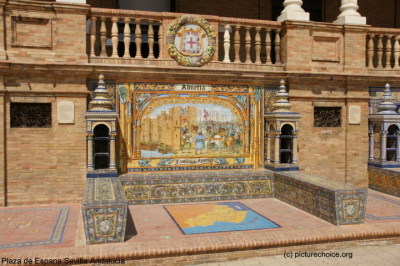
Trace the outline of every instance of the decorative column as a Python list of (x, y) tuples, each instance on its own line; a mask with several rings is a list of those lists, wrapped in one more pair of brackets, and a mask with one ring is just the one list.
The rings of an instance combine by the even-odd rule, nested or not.
[(295, 164), (298, 162), (298, 153), (297, 148), (298, 136), (298, 132), (294, 132), (293, 135), (293, 148), (292, 153), (293, 151), (292, 156), (293, 156), (292, 159), (292, 163)]
[(267, 151), (266, 156), (266, 160), (265, 158), (266, 163), (270, 163), (271, 157), (271, 148), (270, 150), (271, 144), (271, 136), (269, 131), (267, 132), (266, 133), (266, 149)]
[(109, 135), (110, 145), (110, 160), (109, 169), (112, 170), (116, 170), (115, 153), (116, 135), (115, 133)]
[(338, 17), (333, 23), (336, 24), (351, 24), (366, 25), (366, 17), (362, 17), (357, 11), (359, 7), (357, 4), (357, 0), (341, 0), (341, 4), (340, 11), (342, 12)]
[(88, 170), (92, 170), (94, 169), (93, 158), (93, 134), (88, 134), (87, 137), (87, 155), (88, 153), (87, 168)]
[(287, 20), (298, 21), (309, 21), (310, 17), (309, 13), (304, 11), (301, 7), (303, 3), (303, 1), (299, 0), (285, 0), (283, 4), (284, 8), (285, 7), (281, 14), (277, 19), (278, 22), (282, 22)]
[(274, 162), (275, 164), (279, 164), (280, 162), (280, 137), (281, 133), (279, 132), (275, 132), (275, 141), (274, 146), (275, 144), (274, 155)]
[(369, 145), (370, 143), (369, 147), (370, 151), (369, 149), (369, 159), (372, 160), (374, 159), (374, 132), (372, 129), (370, 132)]
[(387, 133), (389, 132), (385, 131), (381, 131), (380, 134), (381, 132), (381, 161), (384, 162), (386, 161), (386, 157), (387, 141)]

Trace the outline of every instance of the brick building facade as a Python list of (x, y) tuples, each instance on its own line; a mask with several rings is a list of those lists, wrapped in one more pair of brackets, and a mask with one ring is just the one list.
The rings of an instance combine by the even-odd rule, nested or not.
[[(56, 1), (0, 1), (0, 16), (3, 28), (0, 32), (0, 101), (2, 108), (0, 137), (0, 206), (58, 202), (59, 203), (81, 202), (87, 174), (87, 125), (84, 117), (93, 88), (88, 85), (98, 81), (99, 74), (104, 74), (106, 81), (113, 85), (126, 82), (216, 84), (239, 86), (249, 86), (248, 104), (250, 105), (256, 86), (262, 86), (262, 104), (248, 117), (257, 116), (261, 119), (251, 132), (256, 145), (249, 149), (252, 157), (245, 160), (255, 168), (263, 167), (263, 152), (259, 151), (265, 142), (263, 112), (262, 108), (267, 107), (269, 99), (268, 93), (278, 88), (280, 79), (284, 79), (289, 92), (292, 110), (302, 115), (297, 149), (299, 170), (363, 187), (367, 187), (368, 135), (368, 123), (370, 87), (383, 87), (387, 81), (394, 87), (400, 87), (399, 45), (400, 39), (400, 0), (362, 1), (358, 12), (367, 19), (367, 25), (344, 25), (331, 23), (340, 13), (340, 1), (321, 1), (321, 22), (309, 21), (285, 21), (281, 23), (272, 20), (274, 1), (247, 1), (245, 5), (235, 5), (226, 1), (195, 1), (177, 0), (173, 6), (178, 13), (118, 10), (116, 1), (89, 1), (85, 4)], [(165, 43), (170, 23), (183, 15), (182, 13), (198, 14), (209, 22), (216, 32), (216, 52), (210, 62), (201, 67), (183, 67), (169, 56)], [(13, 126), (12, 103), (51, 103), (49, 127)], [(338, 108), (340, 123), (334, 126), (315, 126), (318, 108)], [(61, 101), (73, 102), (73, 122), (63, 122)], [(359, 107), (361, 121), (350, 124), (349, 107)], [(119, 158), (119, 168), (123, 173), (129, 166), (128, 159)], [(117, 152), (119, 157), (134, 156), (119, 145), (121, 152)], [(121, 138), (135, 133), (124, 127)], [(220, 94), (232, 100), (236, 95)]]

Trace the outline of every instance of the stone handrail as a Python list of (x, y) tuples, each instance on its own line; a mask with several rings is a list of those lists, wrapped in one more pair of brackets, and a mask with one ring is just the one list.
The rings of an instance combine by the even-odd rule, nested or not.
[(367, 67), (373, 69), (383, 69), (388, 70), (393, 69), (397, 70), (400, 69), (400, 29), (378, 28), (371, 28), (368, 33), (367, 42)]
[[(182, 13), (159, 12), (95, 8), (91, 8), (88, 17), (88, 52), (90, 62), (133, 64), (139, 63), (136, 59), (151, 62), (156, 59), (171, 60), (165, 46), (160, 44), (165, 43), (166, 32), (171, 21), (183, 15)], [(225, 63), (245, 63), (263, 65), (281, 65), (281, 52), (280, 37), (281, 27), (279, 22), (259, 20), (219, 17), (215, 16), (201, 15), (213, 26), (218, 35), (215, 60)]]

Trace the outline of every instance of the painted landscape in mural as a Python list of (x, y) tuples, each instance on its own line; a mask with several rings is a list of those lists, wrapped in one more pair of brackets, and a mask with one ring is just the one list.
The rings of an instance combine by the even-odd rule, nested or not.
[(229, 105), (213, 103), (170, 103), (158, 104), (159, 106), (152, 107), (148, 114), (144, 115), (141, 120), (140, 144), (141, 158), (168, 157), (180, 157), (235, 156), (242, 155), (244, 146), (244, 132), (243, 123), (240, 117), (234, 113)]

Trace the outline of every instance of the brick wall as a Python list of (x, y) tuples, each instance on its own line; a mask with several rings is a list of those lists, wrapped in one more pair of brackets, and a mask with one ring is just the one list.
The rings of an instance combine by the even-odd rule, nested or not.
[[(29, 90), (28, 84), (19, 81), (20, 86), (7, 94), (5, 108), (6, 151), (7, 155), (6, 161), (7, 173), (7, 192), (6, 199), (7, 205), (32, 204), (57, 202), (61, 203), (80, 202), (82, 198), (86, 175), (86, 138), (84, 114), (86, 110), (86, 93), (69, 93), (73, 91), (86, 91), (85, 80), (75, 81), (71, 78), (63, 80), (63, 84), (56, 86), (50, 93), (48, 89), (54, 85), (45, 82), (41, 83), (38, 79), (33, 90)], [(36, 102), (51, 103), (52, 109), (52, 123), (51, 128), (10, 128), (10, 102)], [(60, 99), (75, 102), (75, 124), (59, 124), (57, 120), (57, 103)], [(6, 80), (6, 89), (8, 81), (12, 85), (14, 80)], [(25, 92), (18, 94), (17, 89)], [(43, 92), (37, 95), (39, 91)]]

